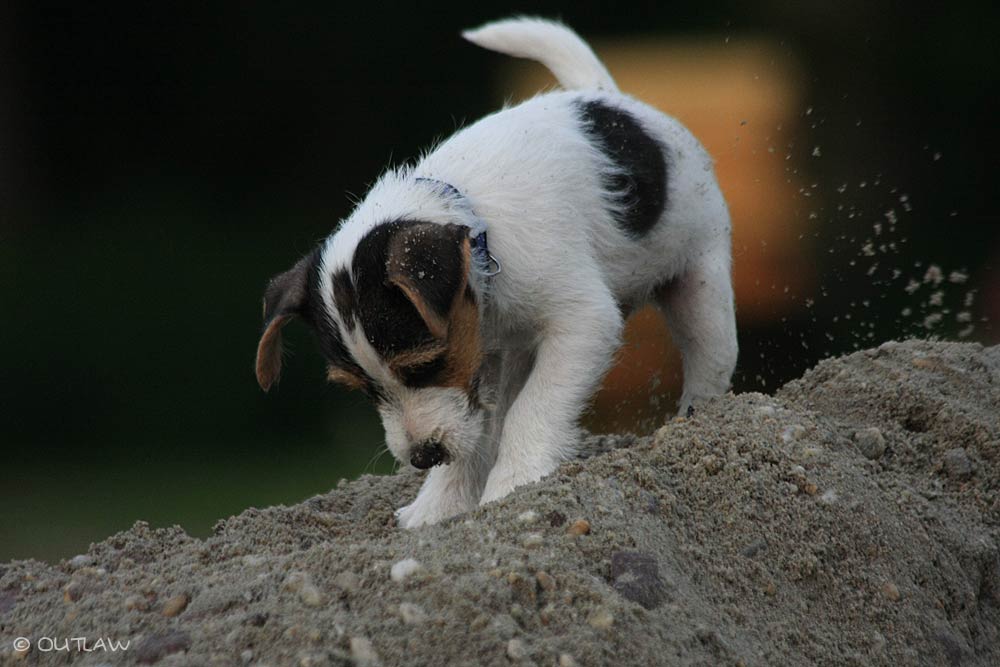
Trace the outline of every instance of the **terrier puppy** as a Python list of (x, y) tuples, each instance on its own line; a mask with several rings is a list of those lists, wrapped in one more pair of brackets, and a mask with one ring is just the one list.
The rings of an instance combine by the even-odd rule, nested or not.
[(564, 88), (492, 114), (453, 135), (413, 165), (387, 171), (340, 227), (291, 269), (270, 281), (264, 300), (264, 329), (257, 352), (256, 375), (265, 392), (278, 378), (281, 366), (281, 328), (298, 315), (314, 329), (328, 366), (328, 379), (365, 392), (375, 402), (385, 428), (387, 445), (398, 460), (429, 471), (416, 500), (397, 511), (398, 525), (409, 528), (436, 522), (508, 495), (514, 488), (541, 479), (573, 454), (578, 441), (578, 418), (613, 360), (627, 314), (652, 301), (664, 313), (683, 358), (684, 383), (679, 412), (685, 415), (695, 402), (726, 392), (736, 362), (737, 345), (730, 271), (730, 219), (708, 155), (698, 141), (677, 121), (619, 91), (605, 67), (577, 35), (561, 24), (537, 19), (512, 19), (489, 24), (462, 35), (478, 46), (544, 63)]

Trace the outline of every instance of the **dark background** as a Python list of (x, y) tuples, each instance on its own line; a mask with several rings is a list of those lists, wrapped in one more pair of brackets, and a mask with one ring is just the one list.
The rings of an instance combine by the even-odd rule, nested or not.
[[(865, 221), (831, 210), (822, 245), (847, 250), (875, 215), (907, 192), (912, 205), (898, 267), (919, 277), (928, 263), (967, 270), (971, 279), (948, 294), (952, 301), (975, 289), (973, 341), (997, 342), (997, 331), (986, 318), (996, 313), (1000, 231), (994, 206), (998, 70), (996, 3), (942, 3), (922, 10), (912, 3), (739, 1), (725, 2), (515, 4), (494, 2), (343, 6), (332, 2), (75, 3), (69, 7), (30, 2), (0, 4), (0, 447), (0, 557), (62, 558), (140, 518), (204, 533), (214, 520), (253, 505), (294, 502), (365, 470), (389, 471), (389, 455), (373, 462), (383, 440), (375, 413), (360, 397), (326, 385), (313, 343), (300, 327), (288, 327), (291, 354), (280, 390), (262, 395), (252, 375), (263, 285), (331, 230), (384, 167), (418, 155), (432, 140), (495, 109), (504, 96), (496, 78), (505, 58), (463, 43), (458, 31), (514, 12), (560, 17), (589, 39), (700, 37), (718, 45), (747, 34), (779, 42), (806, 74), (806, 104), (822, 122), (802, 124), (801, 151), (822, 144), (825, 158), (809, 163), (809, 179), (824, 188), (875, 176), (885, 186), (851, 190), (850, 209), (869, 212)], [(772, 389), (822, 357), (910, 333), (954, 337), (963, 326), (949, 317), (931, 332), (898, 316), (909, 295), (881, 288), (837, 253), (818, 252), (815, 239), (804, 245), (801, 262), (820, 267), (822, 293), (809, 313), (743, 328), (736, 389)]]

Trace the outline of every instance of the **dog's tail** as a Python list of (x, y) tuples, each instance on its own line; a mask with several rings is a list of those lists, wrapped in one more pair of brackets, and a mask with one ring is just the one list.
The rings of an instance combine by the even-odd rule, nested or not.
[(545, 65), (565, 89), (602, 89), (617, 92), (617, 86), (607, 70), (591, 49), (575, 32), (559, 22), (536, 18), (514, 18), (486, 24), (478, 28), (462, 32), (462, 37), (481, 47), (516, 57), (533, 59)]

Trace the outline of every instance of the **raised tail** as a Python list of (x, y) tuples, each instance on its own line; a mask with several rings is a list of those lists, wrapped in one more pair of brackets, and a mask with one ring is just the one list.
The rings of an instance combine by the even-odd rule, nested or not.
[(540, 62), (551, 71), (562, 86), (567, 89), (600, 89), (617, 91), (617, 86), (607, 70), (587, 44), (574, 32), (563, 24), (553, 21), (535, 18), (513, 18), (486, 24), (476, 29), (464, 31), (461, 36), (479, 46), (515, 57), (528, 58)]

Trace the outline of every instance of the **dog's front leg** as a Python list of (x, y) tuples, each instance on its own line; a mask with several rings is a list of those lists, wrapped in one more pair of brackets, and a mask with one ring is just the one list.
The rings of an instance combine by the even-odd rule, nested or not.
[(559, 463), (572, 455), (578, 443), (577, 419), (606, 372), (619, 345), (623, 323), (619, 310), (610, 294), (596, 295), (591, 293), (583, 304), (577, 300), (544, 327), (545, 336), (538, 345), (534, 366), (523, 388), (508, 410), (503, 426), (496, 463), (488, 478), (480, 503), (484, 504), (505, 496), (518, 486), (536, 481), (555, 470)]
[(489, 466), (482, 460), (472, 459), (434, 467), (429, 472), (417, 496), (412, 503), (396, 511), (398, 526), (409, 529), (428, 524), (433, 524), (476, 508)]

